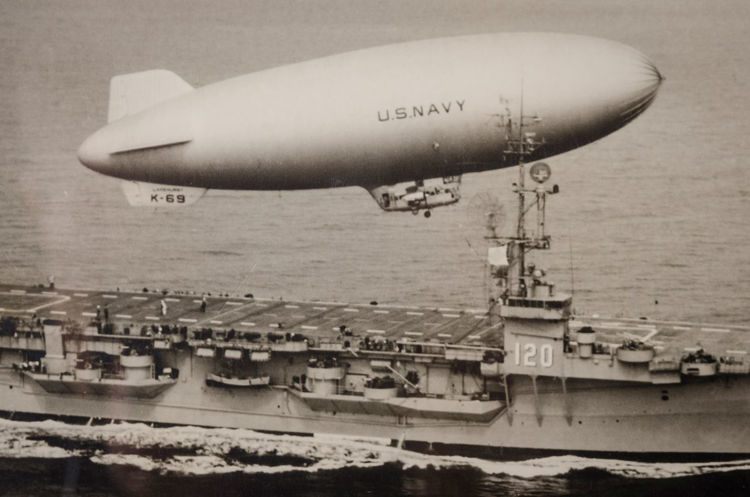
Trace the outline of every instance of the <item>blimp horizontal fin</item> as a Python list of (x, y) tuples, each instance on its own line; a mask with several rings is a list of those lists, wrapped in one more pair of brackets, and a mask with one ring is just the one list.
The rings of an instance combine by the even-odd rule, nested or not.
[(111, 80), (110, 87), (110, 95), (108, 117), (108, 122), (112, 122), (126, 116), (138, 113), (158, 103), (193, 91), (193, 87), (173, 72), (167, 70), (159, 69), (114, 76)]
[(123, 181), (121, 184), (122, 189), (130, 205), (135, 206), (174, 207), (186, 206), (194, 203), (202, 197), (208, 189), (204, 188), (166, 185), (145, 182), (127, 181)]
[(118, 141), (114, 143), (109, 151), (112, 154), (118, 154), (179, 145), (187, 143), (192, 140), (189, 129), (184, 129), (177, 128), (170, 129), (160, 135), (150, 136), (145, 134), (119, 137)]

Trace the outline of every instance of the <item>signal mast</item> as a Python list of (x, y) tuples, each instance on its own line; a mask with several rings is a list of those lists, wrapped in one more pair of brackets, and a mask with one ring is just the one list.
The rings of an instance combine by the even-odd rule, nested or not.
[[(517, 134), (513, 132), (513, 122), (509, 119), (506, 126), (506, 135), (508, 147), (503, 153), (518, 156), (519, 179), (513, 186), (513, 191), (517, 194), (518, 206), (515, 232), (514, 236), (498, 236), (492, 223), (488, 223), (488, 233), (486, 238), (498, 248), (506, 245), (507, 269), (493, 272), (493, 277), (498, 280), (497, 284), (501, 289), (500, 299), (503, 305), (507, 305), (509, 297), (514, 299), (534, 297), (538, 286), (548, 287), (548, 291), (543, 293), (548, 297), (552, 295), (553, 290), (552, 286), (543, 281), (544, 271), (531, 264), (527, 267), (525, 261), (525, 254), (532, 250), (549, 250), (551, 238), (545, 231), (545, 216), (547, 195), (559, 193), (557, 184), (547, 188), (545, 184), (551, 175), (551, 168), (544, 162), (534, 163), (529, 170), (529, 175), (536, 184), (530, 188), (525, 185), (526, 168), (525, 161), (542, 144), (535, 139), (536, 133), (524, 131), (524, 119), (533, 119), (534, 123), (541, 120), (536, 116), (524, 116), (522, 111)], [(533, 229), (527, 231), (526, 216), (536, 206), (536, 222)], [(526, 196), (532, 197), (528, 202)]]

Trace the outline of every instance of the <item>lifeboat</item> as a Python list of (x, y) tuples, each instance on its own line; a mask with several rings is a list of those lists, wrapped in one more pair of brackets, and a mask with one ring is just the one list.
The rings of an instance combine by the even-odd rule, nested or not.
[(247, 377), (243, 378), (210, 373), (206, 379), (206, 384), (210, 386), (229, 387), (262, 387), (270, 385), (270, 376)]

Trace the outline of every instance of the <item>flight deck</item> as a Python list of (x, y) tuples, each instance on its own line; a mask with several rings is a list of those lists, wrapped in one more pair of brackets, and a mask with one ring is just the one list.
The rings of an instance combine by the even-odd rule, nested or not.
[(248, 332), (266, 333), (296, 333), (314, 341), (336, 337), (344, 333), (359, 337), (383, 338), (389, 340), (436, 341), (455, 344), (474, 345), (500, 345), (502, 328), (499, 322), (492, 324), (486, 311), (412, 307), (350, 304), (338, 302), (301, 302), (256, 298), (206, 295), (205, 311), (201, 310), (203, 299), (202, 295), (146, 292), (137, 293), (96, 291), (56, 290), (0, 285), (0, 314), (18, 316), (33, 320), (52, 319), (77, 322), (83, 325), (94, 321), (113, 323), (119, 330), (128, 327), (132, 330), (165, 326), (186, 327), (190, 330), (203, 329), (234, 331), (237, 335)]
[[(205, 311), (201, 310), (203, 298), (200, 294), (49, 289), (2, 284), (0, 288), (0, 316), (16, 316), (31, 322), (51, 319), (78, 324), (82, 327), (95, 322), (114, 324), (115, 333), (127, 328), (135, 335), (142, 334), (151, 335), (164, 327), (186, 327), (189, 331), (209, 329), (222, 333), (230, 332), (238, 338), (246, 333), (303, 335), (313, 348), (323, 342), (335, 341), (345, 335), (361, 339), (434, 343), (484, 348), (502, 347), (503, 326), (501, 319), (485, 310), (366, 304), (315, 301), (305, 302), (235, 296), (206, 295)], [(628, 339), (647, 337), (657, 348), (679, 352), (703, 349), (718, 356), (727, 351), (750, 351), (750, 327), (632, 319), (618, 319), (575, 315), (570, 322), (571, 332), (587, 326), (595, 329), (603, 341), (615, 344)]]

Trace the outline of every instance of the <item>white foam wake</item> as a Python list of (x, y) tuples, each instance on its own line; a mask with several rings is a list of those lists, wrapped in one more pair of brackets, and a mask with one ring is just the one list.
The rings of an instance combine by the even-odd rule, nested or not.
[[(406, 468), (430, 468), (471, 467), (492, 475), (505, 475), (522, 478), (553, 477), (589, 468), (594, 468), (627, 478), (670, 478), (750, 469), (750, 460), (700, 463), (649, 463), (570, 456), (550, 457), (514, 462), (501, 462), (468, 457), (421, 454), (371, 442), (335, 437), (312, 438), (288, 435), (274, 435), (239, 429), (211, 429), (192, 427), (153, 428), (144, 424), (119, 423), (102, 426), (70, 425), (55, 421), (33, 422), (19, 422), (0, 420), (0, 458), (54, 458), (84, 456), (96, 463), (106, 465), (130, 465), (146, 471), (190, 475), (224, 474), (232, 472), (255, 473), (282, 473), (292, 471), (312, 472), (345, 468), (367, 468), (396, 462)], [(148, 451), (175, 451), (174, 455), (155, 457)], [(52, 438), (73, 443), (50, 445), (47, 440)], [(63, 445), (73, 448), (63, 448), (54, 445)]]

